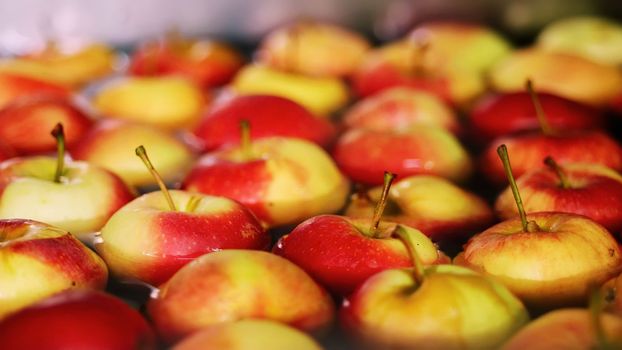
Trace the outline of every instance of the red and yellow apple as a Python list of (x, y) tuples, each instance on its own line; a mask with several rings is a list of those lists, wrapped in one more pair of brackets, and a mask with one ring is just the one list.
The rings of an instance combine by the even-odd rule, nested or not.
[(51, 97), (66, 98), (71, 95), (71, 91), (64, 86), (37, 79), (22, 75), (2, 72), (0, 74), (0, 109), (17, 100), (22, 98), (44, 96)]

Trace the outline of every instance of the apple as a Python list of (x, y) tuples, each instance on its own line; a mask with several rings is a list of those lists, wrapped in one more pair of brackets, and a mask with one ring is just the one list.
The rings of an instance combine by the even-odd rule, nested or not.
[[(517, 180), (517, 184), (521, 190), (525, 211), (531, 212), (551, 211), (573, 213), (586, 216), (597, 222), (613, 233), (618, 233), (622, 231), (622, 176), (613, 170), (598, 164), (580, 163), (566, 163), (558, 165), (552, 157), (547, 157), (545, 161), (549, 168), (535, 169), (524, 174)], [(501, 219), (508, 219), (518, 215), (512, 195), (511, 189), (508, 187), (500, 194), (495, 203), (495, 211)]]
[[(489, 95), (477, 101), (470, 115), (469, 120), (474, 136), (474, 140), (483, 143), (487, 143), (496, 138), (529, 131), (535, 131), (540, 129), (536, 111), (529, 93), (524, 91)], [(539, 93), (538, 97), (543, 111), (546, 115), (551, 127), (560, 132), (575, 131), (589, 129), (596, 129), (604, 126), (604, 117), (599, 111), (592, 107), (549, 93)]]
[(206, 97), (199, 88), (192, 83), (182, 78), (176, 77), (127, 77), (121, 79), (117, 79), (104, 85), (92, 98), (92, 102), (97, 111), (103, 116), (148, 124), (167, 129), (192, 128), (199, 120), (206, 103)]
[(168, 343), (172, 343), (192, 333), (209, 326), (250, 318), (266, 319), (285, 323), (305, 331), (316, 332), (326, 328), (332, 322), (334, 315), (334, 306), (330, 296), (301, 269), (287, 260), (271, 253), (251, 250), (223, 250), (203, 255), (179, 270), (175, 275), (159, 288), (158, 294), (147, 303), (147, 311), (162, 339)]
[[(103, 350), (108, 349), (125, 350), (142, 349), (146, 350), (157, 349), (157, 343), (154, 333), (144, 318), (135, 310), (118, 298), (100, 291), (81, 289), (73, 289), (61, 292), (17, 312), (0, 321), (0, 335), (4, 348), (16, 350), (39, 349), (82, 349)], [(36, 329), (36, 336), (32, 333)]]
[(298, 21), (291, 24), (277, 28), (266, 36), (259, 45), (257, 56), (259, 62), (275, 69), (309, 76), (326, 77), (340, 77), (349, 76), (358, 66), (361, 60), (370, 47), (369, 43), (362, 35), (343, 27), (328, 23), (306, 20), (308, 21)]
[(614, 277), (608, 281), (601, 287), (600, 292), (603, 299), (603, 304), (606, 311), (610, 312), (622, 317), (622, 273), (615, 277)]
[(414, 242), (405, 240), (411, 253), (414, 269), (391, 269), (380, 272), (367, 279), (353, 294), (344, 300), (340, 315), (343, 328), (360, 342), (360, 348), (377, 349), (481, 349), (496, 348), (527, 322), (529, 317), (522, 303), (502, 285), (494, 280), (462, 267), (451, 265), (437, 265), (424, 268), (415, 250)]
[(270, 136), (278, 136), (295, 137), (308, 140), (324, 147), (328, 147), (336, 136), (336, 130), (329, 120), (315, 116), (298, 103), (282, 97), (267, 95), (248, 95), (234, 97), (215, 106), (203, 117), (193, 133), (201, 140), (206, 150), (213, 150), (231, 144), (237, 144), (240, 138), (239, 125), (242, 120), (246, 120), (252, 125), (251, 134), (252, 139)]
[(267, 320), (253, 319), (247, 319), (234, 322), (219, 324), (205, 328), (185, 338), (174, 346), (172, 350), (254, 350), (258, 349), (281, 350), (321, 350), (322, 348), (315, 340), (308, 335), (294, 328), (281, 323)]
[(59, 84), (71, 88), (78, 88), (90, 82), (110, 74), (113, 70), (116, 58), (115, 53), (108, 47), (102, 44), (91, 44), (75, 50), (63, 50), (54, 43), (50, 43), (43, 51), (20, 57), (0, 59), (0, 72), (4, 72), (21, 75), (55, 84)]
[(441, 100), (435, 95), (428, 92), (405, 87), (396, 87), (381, 91), (377, 94), (358, 101), (349, 109), (343, 117), (343, 124), (348, 128), (364, 128), (381, 131), (394, 131), (407, 130), (419, 125), (431, 125), (443, 128), (455, 134), (459, 134), (461, 128), (460, 123), (452, 110)]
[(16, 151), (21, 154), (39, 153), (53, 151), (57, 145), (49, 136), (49, 132), (56, 124), (60, 123), (64, 125), (66, 132), (66, 143), (70, 147), (92, 126), (93, 122), (86, 114), (67, 99), (55, 97), (35, 97), (19, 99), (0, 110), (0, 138)]
[(308, 218), (316, 215), (336, 212), (344, 206), (350, 189), (348, 180), (343, 176), (327, 153), (317, 145), (301, 139), (282, 137), (266, 137), (250, 142), (250, 132), (247, 128), (241, 145), (235, 145), (203, 155), (183, 181), (182, 188), (189, 191), (227, 197), (238, 201), (249, 208), (268, 228), (299, 223)]
[(545, 50), (557, 52), (562, 52), (584, 57), (600, 63), (619, 66), (622, 62), (622, 25), (618, 22), (602, 17), (590, 16), (579, 16), (561, 19), (548, 24), (540, 33), (537, 38), (537, 46)]
[(563, 97), (590, 105), (603, 106), (613, 100), (622, 89), (622, 73), (617, 67), (605, 65), (577, 56), (564, 53), (551, 52), (536, 48), (528, 48), (516, 51), (498, 63), (490, 72), (490, 82), (495, 91), (508, 92), (522, 91), (524, 82), (528, 79), (532, 79), (537, 86), (544, 92), (552, 93)]
[[(494, 214), (486, 201), (476, 195), (457, 186), (447, 180), (437, 176), (421, 175), (416, 175), (403, 178), (392, 186), (388, 194), (388, 204), (383, 216), (384, 220), (410, 226), (420, 230), (433, 241), (444, 245), (448, 243), (458, 243), (471, 235), (488, 227), (494, 222)], [(352, 217), (369, 217), (373, 211), (374, 207), (381, 197), (381, 187), (376, 187), (367, 191), (356, 193), (352, 196), (349, 204), (345, 211), (345, 215)]]
[(184, 38), (174, 32), (161, 40), (151, 41), (140, 46), (133, 52), (130, 65), (128, 69), (131, 75), (144, 76), (175, 75), (184, 77), (204, 88), (216, 87), (228, 83), (243, 63), (244, 59), (238, 52), (227, 44), (215, 41)]
[[(41, 222), (21, 219), (0, 219), (0, 319), (28, 305), (55, 293), (66, 289), (82, 287), (86, 288), (103, 289), (107, 284), (108, 272), (106, 266), (102, 259), (84, 245), (68, 232)], [(3, 341), (3, 348), (7, 345), (5, 337), (1, 337)]]
[(495, 278), (500, 281), (529, 306), (546, 309), (584, 303), (592, 286), (601, 284), (622, 271), (622, 253), (618, 244), (612, 236), (605, 228), (586, 217), (574, 214), (553, 212), (539, 212), (526, 215), (518, 188), (513, 177), (506, 146), (502, 145), (498, 149), (518, 207), (519, 217), (504, 221), (471, 238), (464, 247), (464, 251), (454, 259), (454, 263), (472, 268)]
[(559, 349), (620, 349), (622, 345), (622, 319), (606, 313), (600, 314), (598, 322), (602, 324), (602, 335), (600, 339), (594, 327), (594, 317), (587, 309), (567, 308), (549, 312), (530, 323), (513, 336), (501, 349), (510, 350), (531, 349), (536, 350)]
[(136, 149), (136, 153), (145, 163), (156, 179), (162, 190), (145, 194), (127, 204), (114, 213), (102, 229), (95, 247), (98, 253), (103, 257), (113, 274), (118, 277), (142, 281), (154, 285), (158, 285), (166, 281), (179, 269), (194, 259), (206, 253), (223, 249), (267, 249), (270, 244), (270, 237), (250, 211), (240, 204), (230, 199), (180, 191), (168, 191), (146, 154), (145, 148), (141, 146)]
[(0, 162), (1, 162), (10, 158), (15, 157), (16, 153), (13, 149), (2, 140), (0, 138)]
[(377, 185), (382, 184), (384, 170), (398, 174), (402, 177), (421, 174), (438, 175), (454, 181), (463, 181), (470, 176), (472, 169), (471, 161), (467, 152), (456, 138), (446, 130), (433, 126), (422, 125), (414, 126), (408, 130), (394, 131), (376, 131), (359, 128), (351, 129), (340, 136), (333, 150), (333, 156), (339, 167), (351, 180), (369, 185)]
[(82, 240), (89, 241), (90, 236), (101, 228), (115, 211), (134, 198), (134, 191), (130, 188), (117, 176), (106, 170), (84, 162), (65, 159), (64, 151), (64, 136), (62, 124), (58, 124), (51, 133), (56, 137), (58, 145), (58, 158), (40, 156), (13, 158), (0, 163), (0, 218), (26, 218), (40, 221), (57, 226), (72, 233)]
[(71, 95), (71, 91), (63, 86), (22, 75), (3, 72), (0, 75), (0, 109), (17, 100), (28, 97), (43, 96), (51, 96), (61, 98), (66, 98)]
[(326, 77), (312, 77), (294, 73), (282, 71), (260, 64), (251, 64), (242, 68), (237, 74), (230, 85), (230, 90), (239, 95), (247, 95), (266, 94), (279, 96), (290, 99), (300, 104), (318, 116), (329, 116), (347, 104), (349, 99), (349, 92), (345, 83), (340, 78)]
[(127, 183), (136, 187), (147, 187), (156, 185), (153, 178), (134, 154), (134, 150), (137, 144), (141, 144), (150, 149), (153, 155), (152, 159), (154, 164), (159, 170), (166, 183), (171, 183), (181, 180), (186, 172), (190, 167), (194, 158), (194, 153), (191, 148), (175, 135), (155, 127), (116, 120), (104, 120), (96, 123), (74, 146), (70, 148), (70, 152), (75, 158), (104, 168), (119, 175)]

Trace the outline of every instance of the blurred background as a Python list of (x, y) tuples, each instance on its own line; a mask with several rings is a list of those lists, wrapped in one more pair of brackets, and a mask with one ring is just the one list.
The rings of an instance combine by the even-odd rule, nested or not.
[(508, 0), (504, 1), (486, 0), (316, 0), (312, 1), (280, 0), (128, 0), (0, 0), (0, 54), (16, 54), (41, 49), (48, 40), (54, 40), (67, 49), (80, 46), (89, 41), (104, 41), (119, 47), (130, 47), (139, 41), (157, 36), (173, 29), (192, 36), (207, 36), (232, 41), (241, 45), (250, 45), (275, 26), (300, 18), (317, 18), (343, 24), (368, 34), (372, 38), (382, 41), (397, 37), (416, 24), (426, 20), (448, 18), (469, 20), (487, 23), (500, 30), (517, 42), (529, 40), (536, 31), (552, 20), (572, 15), (595, 14), (622, 19), (622, 1), (588, 0)]

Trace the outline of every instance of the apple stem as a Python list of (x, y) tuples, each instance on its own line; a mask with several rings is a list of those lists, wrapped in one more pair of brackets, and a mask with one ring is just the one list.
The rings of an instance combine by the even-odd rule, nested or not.
[(618, 344), (613, 343), (608, 340), (602, 323), (603, 305), (603, 296), (601, 292), (596, 288), (590, 295), (589, 304), (589, 309), (591, 317), (591, 321), (594, 332), (596, 339), (596, 348), (602, 350), (610, 350), (619, 349)]
[(397, 225), (394, 233), (396, 234), (399, 239), (403, 242), (411, 258), (414, 270), (413, 271), (413, 276), (418, 286), (423, 282), (425, 274), (425, 270), (421, 259), (416, 250), (415, 245), (412, 240), (410, 235), (407, 232), (402, 225)]
[(51, 135), (56, 139), (57, 147), (57, 165), (53, 181), (59, 184), (62, 175), (64, 171), (65, 147), (65, 137), (63, 125), (60, 123), (58, 123), (51, 132)]
[(430, 46), (429, 41), (424, 39), (418, 38), (413, 38), (412, 43), (413, 51), (413, 60), (412, 71), (415, 76), (425, 76), (426, 73), (425, 62), (424, 58)]
[(563, 189), (567, 189), (570, 188), (570, 185), (566, 174), (562, 168), (560, 166), (551, 156), (547, 156), (544, 160), (545, 165), (546, 165), (552, 170), (556, 173), (560, 181), (560, 184)]
[(169, 207), (173, 211), (177, 211), (176, 207), (169, 192), (160, 175), (154, 167), (151, 162), (143, 145), (139, 145), (135, 150), (136, 155), (142, 160), (145, 165), (156, 181), (161, 191), (164, 195)]
[(241, 147), (243, 155), (247, 158), (251, 158), (252, 154), (251, 149), (251, 139), (250, 130), (251, 126), (249, 120), (244, 119), (239, 122), (240, 132), (240, 137)]
[(533, 221), (528, 222), (520, 194), (512, 170), (506, 145), (502, 144), (497, 148), (497, 152), (503, 164), (506, 176), (508, 178), (513, 195), (519, 214), (521, 221), (523, 232), (532, 232), (538, 229), (537, 224)]
[(526, 84), (526, 88), (530, 96), (535, 109), (539, 125), (541, 130), (544, 135), (551, 135), (554, 133), (549, 123), (545, 113), (543, 109), (537, 94), (534, 89), (532, 80), (527, 78)]
[(203, 197), (199, 196), (192, 196), (189, 200), (186, 206), (186, 211), (192, 213), (190, 212), (194, 212), (198, 205), (201, 201)]
[(379, 202), (376, 204), (373, 215), (372, 219), (372, 223), (370, 231), (372, 237), (377, 238), (377, 232), (380, 221), (383, 213), (386, 206), (389, 192), (391, 185), (396, 176), (397, 175), (386, 171), (384, 173), (384, 180), (382, 192)]

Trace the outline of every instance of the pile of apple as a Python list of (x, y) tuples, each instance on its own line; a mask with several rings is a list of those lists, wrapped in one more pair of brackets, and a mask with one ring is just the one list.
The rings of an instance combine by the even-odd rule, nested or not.
[(331, 24), (303, 20), (276, 29), (260, 42), (251, 62), (226, 43), (185, 38), (176, 33), (138, 46), (128, 59), (100, 43), (69, 53), (57, 42), (31, 54), (0, 59), (0, 347), (8, 349), (323, 349), (622, 349), (622, 148), (617, 117), (622, 117), (622, 24), (594, 17), (564, 19), (545, 28), (530, 47), (516, 48), (492, 29), (470, 23), (432, 22), (419, 25), (402, 38), (373, 48), (365, 36)]

